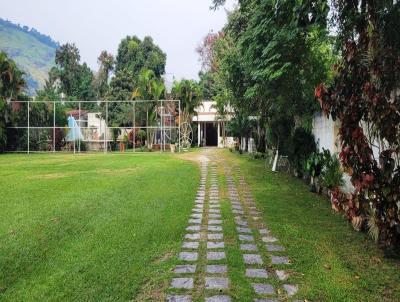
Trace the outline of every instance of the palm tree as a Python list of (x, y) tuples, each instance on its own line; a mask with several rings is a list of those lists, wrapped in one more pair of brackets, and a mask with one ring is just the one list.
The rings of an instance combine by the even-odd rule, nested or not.
[[(140, 97), (144, 100), (150, 100), (152, 97), (152, 86), (151, 81), (155, 78), (155, 74), (153, 70), (147, 69), (142, 69), (139, 75), (136, 88), (133, 92), (131, 97), (135, 99)], [(148, 102), (146, 102), (146, 135), (148, 142), (147, 142), (149, 147), (150, 145), (149, 134), (149, 113), (150, 109), (155, 105)]]
[(248, 116), (243, 114), (238, 114), (228, 123), (228, 127), (230, 131), (233, 135), (239, 139), (239, 149), (241, 150), (242, 143), (242, 139), (250, 134), (254, 123), (250, 120)]
[(229, 99), (229, 94), (227, 90), (223, 90), (225, 91), (221, 94), (218, 94), (215, 98), (216, 103), (211, 106), (211, 108), (216, 110), (216, 118), (215, 116), (216, 121), (220, 121), (221, 123), (223, 142), (223, 147), (225, 147), (226, 141), (226, 132), (225, 125), (228, 113)]
[(4, 52), (0, 52), (0, 152), (3, 151), (5, 146), (7, 142), (6, 127), (10, 122), (11, 116), (11, 107), (7, 105), (10, 102), (17, 100), (26, 84), (23, 78), (24, 73), (18, 69), (14, 61), (8, 58), (8, 57)]
[(201, 89), (198, 83), (192, 80), (186, 80), (184, 79), (179, 82), (174, 82), (172, 90), (172, 94), (175, 99), (181, 99), (181, 130), (183, 134), (183, 137), (187, 138), (181, 144), (187, 147), (190, 147), (192, 133), (191, 126), (193, 114), (194, 115), (198, 113), (194, 110), (201, 105), (202, 97)]

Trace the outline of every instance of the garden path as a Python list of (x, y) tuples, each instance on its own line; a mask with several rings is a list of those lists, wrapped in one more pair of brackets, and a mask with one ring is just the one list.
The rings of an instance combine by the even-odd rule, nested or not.
[[(289, 284), (285, 282), (291, 272), (290, 267), (291, 260), (285, 255), (285, 247), (281, 246), (278, 239), (271, 234), (264, 221), (262, 213), (258, 210), (250, 189), (239, 167), (230, 162), (226, 161), (216, 149), (204, 149), (195, 157), (201, 164), (201, 178), (192, 213), (188, 223), (187, 230), (179, 257), (180, 264), (175, 267), (166, 302), (188, 302), (195, 301), (216, 302), (245, 301), (263, 302), (286, 301), (300, 301), (291, 299), (298, 290), (298, 286), (294, 284)], [(242, 286), (250, 286), (245, 297), (235, 291)], [(230, 259), (235, 254), (241, 255), (239, 263)], [(234, 284), (244, 279), (246, 284)], [(232, 271), (238, 272), (242, 276), (237, 276)]]

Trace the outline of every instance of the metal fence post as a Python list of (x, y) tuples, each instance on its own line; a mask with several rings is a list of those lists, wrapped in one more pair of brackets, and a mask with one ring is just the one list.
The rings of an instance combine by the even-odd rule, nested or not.
[(30, 102), (28, 99), (27, 108), (27, 118), (28, 126), (27, 143), (27, 151), (29, 155), (30, 151)]

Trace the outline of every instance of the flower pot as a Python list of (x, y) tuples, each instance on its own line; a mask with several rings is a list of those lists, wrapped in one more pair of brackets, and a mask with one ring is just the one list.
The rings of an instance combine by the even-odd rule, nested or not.
[(170, 144), (170, 147), (171, 153), (175, 153), (176, 146), (174, 145), (176, 144)]

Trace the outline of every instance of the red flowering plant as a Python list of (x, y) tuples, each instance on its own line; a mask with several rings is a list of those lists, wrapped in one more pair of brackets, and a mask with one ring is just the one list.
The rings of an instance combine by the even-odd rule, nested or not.
[(335, 68), (335, 79), (330, 88), (320, 84), (315, 91), (315, 95), (325, 113), (340, 121), (339, 135), (342, 149), (340, 159), (345, 170), (349, 172), (355, 191), (349, 198), (337, 190), (332, 195), (332, 206), (344, 212), (350, 221), (358, 223), (360, 227), (368, 230), (384, 246), (399, 246), (400, 240), (400, 77), (400, 36), (394, 28), (400, 28), (400, 3), (396, 1), (374, 1), (370, 0), (356, 1), (334, 0), (333, 4), (335, 9), (334, 17), (338, 30), (342, 56), (341, 61)]

